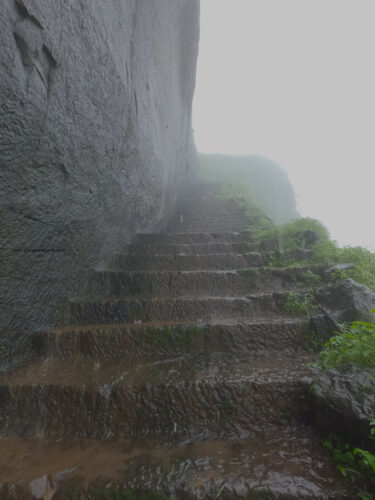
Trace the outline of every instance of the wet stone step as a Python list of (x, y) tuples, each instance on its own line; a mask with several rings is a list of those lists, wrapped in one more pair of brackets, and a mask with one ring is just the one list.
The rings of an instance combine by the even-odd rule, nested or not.
[(240, 225), (244, 225), (248, 229), (251, 223), (251, 218), (243, 216), (239, 217), (208, 217), (203, 215), (191, 217), (185, 216), (182, 214), (177, 215), (179, 216), (175, 216), (170, 219), (167, 226), (170, 227), (176, 226), (177, 228), (180, 226), (189, 226), (196, 227), (205, 226), (213, 229), (208, 230), (215, 231), (215, 226), (220, 226), (222, 225), (235, 227)]
[(213, 297), (238, 296), (243, 296), (251, 293), (279, 291), (289, 288), (300, 288), (319, 283), (324, 277), (324, 272), (320, 266), (303, 266), (282, 269), (274, 268), (249, 268), (241, 270), (227, 271), (223, 270), (205, 271), (148, 271), (144, 272), (112, 271), (97, 271), (93, 274), (87, 293), (96, 298), (102, 298), (114, 296), (135, 295), (139, 294), (144, 295), (166, 297), (190, 297), (209, 296)]
[(246, 231), (249, 227), (249, 223), (235, 223), (237, 224), (229, 223), (221, 223), (211, 224), (202, 222), (201, 224), (174, 224), (167, 227), (167, 232), (186, 232), (188, 233), (193, 232), (197, 232), (199, 233), (208, 231), (219, 232), (229, 232), (238, 231), (236, 232)]
[(172, 233), (168, 232), (160, 233), (138, 233), (136, 237), (136, 242), (140, 244), (180, 244), (203, 243), (237, 242), (249, 242), (253, 236), (253, 233), (249, 231), (237, 232), (230, 231), (228, 232), (196, 232), (188, 233), (184, 232), (180, 233)]
[(245, 231), (249, 228), (250, 224), (249, 222), (220, 222), (212, 223), (201, 220), (200, 222), (192, 223), (186, 221), (182, 223), (178, 222), (169, 224), (166, 228), (166, 232), (203, 232), (208, 231), (215, 232), (238, 231)]
[[(74, 325), (84, 324), (119, 323), (129, 323), (137, 321), (148, 322), (158, 321), (213, 322), (220, 320), (231, 320), (236, 323), (241, 320), (246, 322), (251, 320), (286, 316), (285, 304), (287, 299), (287, 293), (283, 292), (255, 294), (244, 297), (221, 297), (151, 298), (134, 297), (124, 298), (110, 298), (102, 300), (78, 299), (69, 300), (69, 311), (70, 323)], [(305, 294), (306, 290), (300, 290), (296, 294)]]
[(136, 244), (128, 245), (124, 250), (124, 255), (175, 255), (189, 255), (196, 254), (200, 255), (209, 254), (247, 253), (254, 251), (254, 244), (245, 242), (243, 243), (201, 243), (179, 244), (158, 244), (148, 245)]
[(125, 246), (123, 254), (115, 254), (115, 258), (119, 255), (144, 255), (148, 256), (157, 255), (204, 255), (236, 253), (243, 254), (245, 253), (258, 252), (262, 255), (262, 265), (277, 267), (286, 266), (293, 263), (306, 261), (312, 257), (312, 250), (299, 248), (292, 250), (279, 251), (279, 250), (268, 251), (262, 250), (256, 242), (249, 241), (236, 243), (230, 242), (208, 243), (194, 243), (166, 244), (161, 243), (145, 244), (137, 243)]
[[(202, 500), (252, 498), (301, 500), (320, 499), (351, 499), (355, 497), (347, 490), (347, 485), (339, 474), (327, 451), (320, 446), (319, 440), (310, 428), (280, 429), (277, 434), (268, 433), (256, 438), (229, 441), (209, 440), (181, 445), (169, 444), (162, 445), (150, 440), (140, 440), (136, 442), (120, 439), (97, 442), (90, 440), (12, 439), (0, 441), (0, 494), (1, 500), (35, 500), (29, 495), (38, 487), (46, 495), (56, 489), (56, 500), (65, 500), (78, 489), (98, 489), (97, 475), (99, 470), (103, 485), (121, 485), (123, 489), (148, 490), (158, 490), (172, 500)], [(51, 485), (45, 480), (45, 476), (50, 477)]]
[(250, 252), (245, 254), (230, 253), (226, 254), (196, 255), (147, 255), (149, 256), (136, 255), (124, 256), (118, 253), (115, 257), (114, 268), (118, 270), (141, 271), (175, 271), (231, 269), (244, 269), (262, 264), (262, 257), (260, 252)]
[(236, 222), (241, 221), (249, 221), (250, 217), (248, 213), (244, 210), (221, 210), (209, 211), (200, 209), (196, 209), (193, 211), (181, 210), (177, 209), (171, 217), (170, 222), (174, 221), (179, 222), (181, 221), (181, 215), (183, 220), (183, 221), (187, 221), (198, 222), (203, 219), (207, 220), (207, 222), (226, 221)]
[(307, 415), (312, 375), (306, 366), (311, 357), (298, 356), (256, 360), (250, 358), (245, 361), (235, 356), (210, 354), (200, 356), (161, 360), (125, 360), (78, 358), (68, 360), (48, 359), (31, 363), (16, 371), (0, 378), (0, 403), (1, 435), (5, 437), (64, 436), (103, 438), (118, 436), (133, 438), (148, 436), (173, 440), (219, 438), (240, 438), (258, 434), (269, 428), (278, 429), (296, 424)]
[(146, 355), (158, 359), (189, 354), (210, 353), (220, 352), (245, 356), (253, 354), (265, 358), (274, 356), (275, 352), (284, 354), (301, 352), (309, 345), (310, 325), (303, 319), (287, 319), (235, 324), (172, 324), (149, 324), (103, 325), (87, 326), (34, 333), (32, 340), (34, 354), (39, 357), (47, 357), (70, 358), (78, 355), (91, 357), (132, 358)]
[(199, 222), (204, 219), (207, 222), (249, 222), (251, 219), (247, 213), (243, 211), (211, 211), (197, 210), (193, 212), (189, 211), (180, 210), (176, 210), (169, 220), (169, 223), (175, 222), (180, 224), (181, 220), (181, 216), (183, 222)]
[(176, 212), (178, 210), (223, 210), (227, 211), (244, 209), (240, 206), (234, 201), (232, 200), (226, 200), (219, 197), (211, 198), (209, 199), (205, 196), (201, 197), (192, 197), (186, 200), (187, 201), (181, 200), (176, 208)]

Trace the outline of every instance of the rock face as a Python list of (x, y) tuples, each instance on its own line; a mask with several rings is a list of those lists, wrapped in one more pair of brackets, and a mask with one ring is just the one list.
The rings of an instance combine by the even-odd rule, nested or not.
[(62, 303), (87, 283), (90, 268), (107, 261), (108, 256), (128, 242), (130, 233), (157, 228), (174, 202), (180, 182), (188, 169), (193, 152), (191, 132), (191, 107), (194, 88), (198, 38), (199, 2), (194, 0), (90, 0), (59, 2), (44, 0), (2, 0), (0, 7), (1, 54), (0, 59), (0, 188), (1, 212), (0, 241), (1, 351), (3, 358), (13, 360), (27, 353), (28, 335), (32, 330), (62, 322)]
[(315, 380), (312, 387), (312, 391), (314, 400), (315, 414), (317, 423), (324, 428), (333, 429), (337, 432), (340, 431), (354, 440), (356, 438), (365, 442), (370, 433), (369, 422), (374, 418), (375, 412), (375, 369), (360, 369), (353, 366), (342, 366), (337, 368), (322, 372)]
[[(371, 311), (375, 309), (375, 294), (368, 287), (348, 278), (322, 289), (317, 296), (317, 300), (328, 312), (337, 323), (350, 322), (359, 320), (366, 321), (374, 321), (374, 315)], [(331, 268), (327, 272), (329, 275)]]

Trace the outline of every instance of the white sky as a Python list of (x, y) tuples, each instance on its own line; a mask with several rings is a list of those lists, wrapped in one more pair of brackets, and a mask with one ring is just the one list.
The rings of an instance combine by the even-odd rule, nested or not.
[(193, 121), (198, 151), (237, 154), (262, 154), (280, 164), (288, 173), (297, 193), (299, 208), (303, 215), (317, 218), (327, 225), (333, 238), (342, 244), (375, 246), (375, 0), (201, 0), (201, 41)]

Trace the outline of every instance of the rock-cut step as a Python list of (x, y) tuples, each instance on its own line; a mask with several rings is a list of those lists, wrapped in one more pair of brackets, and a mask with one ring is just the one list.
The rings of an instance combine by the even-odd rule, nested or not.
[(247, 242), (212, 242), (210, 243), (191, 243), (169, 244), (158, 243), (148, 244), (143, 244), (137, 243), (131, 244), (125, 247), (124, 255), (146, 255), (150, 256), (157, 255), (195, 255), (212, 254), (249, 253), (254, 251), (254, 244)]
[(138, 439), (142, 436), (176, 440), (218, 438), (236, 438), (256, 435), (272, 428), (278, 429), (297, 425), (307, 412), (312, 375), (306, 367), (309, 356), (283, 356), (266, 359), (249, 356), (245, 358), (216, 353), (160, 360), (154, 357), (120, 360), (80, 357), (65, 360), (54, 358), (32, 362), (21, 369), (0, 378), (0, 405), (1, 433), (4, 437), (47, 436), (72, 436), (90, 438), (105, 438), (116, 436)]
[(57, 441), (50, 439), (9, 439), (0, 441), (0, 477), (7, 478), (8, 484), (0, 484), (0, 497), (4, 500), (35, 500), (30, 493), (38, 488), (46, 497), (56, 489), (70, 493), (73, 485), (86, 491), (97, 490), (98, 470), (102, 479), (102, 484), (143, 491), (154, 490), (161, 491), (169, 500), (203, 500), (249, 498), (310, 500), (315, 499), (350, 499), (355, 497), (349, 493), (327, 451), (319, 446), (319, 440), (309, 428), (292, 428), (267, 433), (251, 438), (232, 441), (208, 440), (182, 444), (160, 444), (151, 440), (140, 440), (135, 443), (122, 439), (95, 442), (88, 440)]
[[(137, 296), (131, 297), (116, 297), (99, 300), (86, 298), (70, 300), (68, 314), (72, 325), (86, 324), (146, 322), (173, 322), (177, 321), (184, 322), (216, 322), (221, 320), (236, 322), (242, 321), (247, 322), (258, 319), (287, 317), (285, 306), (288, 295), (287, 291), (255, 294), (239, 297), (182, 297), (178, 298), (148, 297)], [(295, 294), (303, 296), (307, 290), (297, 290)]]
[(253, 239), (254, 235), (251, 231), (246, 231), (236, 232), (232, 231), (222, 232), (182, 232), (140, 233), (137, 234), (135, 244), (183, 244), (228, 242), (232, 242), (236, 243), (241, 242), (248, 242)]
[(215, 227), (216, 224), (234, 224), (232, 225), (243, 224), (248, 228), (251, 222), (251, 218), (245, 214), (233, 213), (211, 214), (202, 211), (200, 212), (191, 213), (181, 212), (177, 212), (175, 216), (169, 221), (169, 226), (174, 226), (195, 225), (199, 227), (202, 223), (211, 227)]
[(262, 256), (260, 252), (250, 252), (245, 254), (231, 253), (226, 254), (196, 255), (131, 255), (129, 256), (117, 254), (114, 263), (114, 267), (119, 270), (156, 271), (174, 271), (235, 269), (244, 269), (262, 264)]
[(214, 270), (178, 271), (97, 271), (93, 274), (89, 291), (93, 297), (105, 297), (119, 295), (146, 295), (164, 297), (189, 297), (209, 296), (213, 297), (242, 296), (253, 293), (268, 292), (289, 288), (301, 288), (316, 284), (316, 280), (321, 281), (324, 277), (323, 269), (319, 266), (300, 266), (287, 268), (251, 268), (236, 270)]
[(218, 232), (245, 231), (250, 227), (250, 222), (218, 222), (213, 223), (205, 222), (204, 219), (199, 222), (191, 223), (187, 222), (183, 223), (177, 223), (167, 226), (167, 231), (172, 232), (202, 232), (209, 231)]
[(112, 358), (133, 358), (141, 356), (156, 356), (162, 359), (166, 357), (218, 352), (243, 356), (259, 354), (264, 357), (273, 357), (275, 352), (289, 354), (301, 353), (309, 342), (310, 326), (303, 317), (299, 319), (280, 319), (234, 324), (217, 323), (213, 324), (161, 324), (94, 325), (38, 332), (33, 335), (32, 341), (34, 355), (41, 358), (51, 357), (70, 358), (77, 356)]

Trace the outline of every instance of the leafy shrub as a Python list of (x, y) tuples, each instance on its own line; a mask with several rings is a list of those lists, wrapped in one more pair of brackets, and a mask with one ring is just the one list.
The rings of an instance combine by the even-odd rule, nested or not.
[[(352, 481), (356, 486), (360, 486), (361, 489), (357, 489), (357, 498), (364, 500), (374, 500), (373, 495), (368, 490), (372, 491), (375, 484), (375, 456), (372, 452), (358, 448), (354, 448), (350, 443), (346, 442), (338, 436), (334, 435), (330, 439), (323, 442), (323, 446), (330, 451), (339, 471), (341, 475)], [(369, 423), (371, 428), (370, 439), (374, 439), (375, 433), (375, 419)], [(364, 486), (367, 491), (363, 491)]]
[(309, 269), (303, 273), (302, 278), (305, 280), (310, 281), (315, 283), (319, 283), (321, 281), (321, 277), (317, 274), (314, 273)]
[(375, 253), (361, 247), (338, 247), (336, 243), (332, 241), (320, 242), (314, 247), (313, 255), (311, 259), (312, 262), (337, 264), (344, 263), (353, 263), (356, 267), (341, 272), (337, 272), (331, 277), (335, 280), (346, 278), (351, 278), (367, 286), (375, 292)]
[[(351, 269), (343, 270), (338, 270), (332, 273), (331, 278), (334, 282), (346, 278), (351, 278), (367, 286), (375, 292), (375, 254), (369, 250), (361, 247), (339, 247), (335, 241), (330, 240), (328, 230), (318, 221), (314, 219), (304, 218), (282, 225), (273, 227), (260, 233), (260, 241), (266, 239), (277, 238), (280, 242), (279, 247), (285, 250), (293, 250), (301, 246), (301, 242), (297, 234), (308, 229), (314, 230), (320, 237), (320, 241), (311, 246), (312, 256), (305, 262), (313, 264), (333, 264), (353, 263), (355, 267)], [(293, 265), (288, 257), (283, 264), (288, 265)]]
[(284, 308), (288, 313), (298, 315), (310, 315), (317, 311), (317, 307), (314, 303), (314, 298), (312, 293), (298, 294), (292, 292), (288, 292), (287, 298), (285, 303)]
[(261, 235), (261, 239), (278, 239), (284, 249), (291, 250), (301, 247), (301, 240), (300, 236), (301, 232), (309, 230), (314, 231), (319, 237), (321, 242), (328, 242), (330, 236), (327, 228), (322, 223), (315, 219), (309, 218), (300, 218), (285, 224), (278, 225), (264, 231)]
[(322, 368), (329, 369), (341, 364), (350, 363), (360, 367), (375, 367), (375, 323), (358, 321), (351, 324), (349, 331), (342, 333), (338, 333), (325, 344), (323, 349), (319, 355), (319, 363)]
[[(254, 231), (259, 244), (265, 240), (278, 240), (280, 250), (294, 250), (304, 246), (312, 249), (312, 257), (305, 263), (333, 264), (352, 263), (356, 266), (352, 269), (335, 271), (331, 276), (332, 281), (336, 281), (346, 278), (351, 278), (375, 291), (375, 253), (361, 247), (339, 247), (337, 242), (331, 240), (328, 229), (318, 220), (311, 218), (300, 218), (285, 224), (273, 225), (271, 221), (253, 201), (248, 187), (234, 181), (226, 181), (221, 190), (221, 195), (227, 199), (233, 199), (240, 205), (247, 209), (252, 219), (251, 227)], [(281, 253), (276, 262), (271, 262), (267, 265), (273, 265), (279, 267), (285, 265), (291, 266), (300, 264), (294, 259)], [(301, 240), (301, 232), (311, 230), (319, 236), (320, 240), (314, 244), (309, 244)]]
[[(324, 340), (322, 335), (318, 333), (314, 330), (311, 330), (306, 337), (305, 346), (305, 347), (308, 351), (316, 353), (321, 351), (325, 343), (325, 340)], [(311, 365), (315, 366), (315, 363)]]

